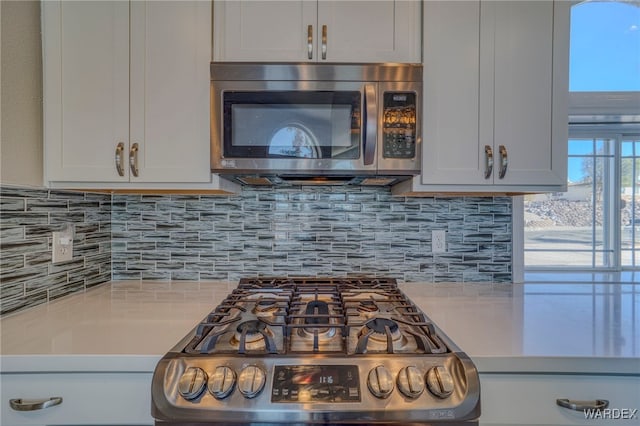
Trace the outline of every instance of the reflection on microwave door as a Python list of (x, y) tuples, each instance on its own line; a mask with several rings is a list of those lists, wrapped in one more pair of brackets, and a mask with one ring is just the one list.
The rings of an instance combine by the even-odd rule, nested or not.
[(290, 123), (278, 128), (271, 136), (269, 142), (269, 148), (268, 153), (269, 157), (311, 158), (320, 158), (319, 145), (315, 136), (310, 130), (300, 123)]

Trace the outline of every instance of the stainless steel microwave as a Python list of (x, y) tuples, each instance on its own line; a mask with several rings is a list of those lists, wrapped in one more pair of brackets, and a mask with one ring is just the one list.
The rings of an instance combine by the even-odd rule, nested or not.
[(329, 183), (392, 184), (420, 173), (422, 73), (422, 66), (410, 64), (319, 64), (211, 63), (211, 157), (212, 171), (245, 184), (270, 184), (290, 182)]

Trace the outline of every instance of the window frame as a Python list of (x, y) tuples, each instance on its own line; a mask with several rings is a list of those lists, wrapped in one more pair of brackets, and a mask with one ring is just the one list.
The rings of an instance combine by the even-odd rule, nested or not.
[[(568, 116), (569, 128), (567, 141), (571, 139), (610, 139), (615, 140), (613, 150), (614, 154), (613, 193), (618, 194), (621, 188), (619, 170), (621, 163), (620, 141), (630, 138), (640, 138), (640, 92), (569, 92), (569, 112)], [(514, 262), (513, 269), (515, 282), (522, 282), (525, 273), (533, 272), (566, 270), (579, 271), (613, 271), (640, 270), (640, 265), (622, 267), (621, 262), (621, 223), (619, 214), (610, 215), (608, 222), (603, 224), (603, 228), (607, 228), (607, 233), (612, 233), (610, 243), (613, 249), (612, 260), (612, 265), (608, 267), (599, 266), (595, 267), (577, 266), (527, 266), (524, 262), (524, 196), (514, 198), (513, 214), (514, 218), (514, 231), (513, 244)], [(620, 208), (620, 197), (614, 196), (613, 212), (618, 212)]]
[[(607, 139), (616, 138), (614, 149), (615, 158), (614, 163), (614, 191), (619, 194), (621, 187), (620, 177), (621, 155), (620, 149), (622, 141), (629, 137), (636, 138), (640, 133), (640, 91), (568, 91), (568, 123), (569, 127), (567, 143), (569, 139), (582, 137)], [(524, 196), (514, 196), (513, 201), (512, 269), (514, 282), (523, 282), (525, 273), (543, 271), (544, 267), (527, 267), (524, 262)], [(614, 228), (609, 227), (616, 235), (614, 255), (614, 269), (606, 268), (606, 271), (622, 270), (621, 263), (621, 241), (620, 214), (613, 214)], [(619, 212), (620, 206), (620, 196), (614, 196), (614, 212)], [(571, 8), (588, 2), (586, 1), (572, 0)], [(586, 272), (595, 272), (595, 268), (576, 267), (576, 270), (582, 270)], [(625, 268), (625, 270), (640, 270), (640, 264), (633, 268)], [(569, 159), (567, 149), (565, 155), (567, 163)]]

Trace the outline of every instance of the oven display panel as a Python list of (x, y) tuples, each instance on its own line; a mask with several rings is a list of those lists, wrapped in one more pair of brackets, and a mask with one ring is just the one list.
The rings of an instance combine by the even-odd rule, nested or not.
[(358, 367), (351, 365), (287, 366), (275, 365), (274, 378), (271, 396), (271, 402), (281, 402), (302, 403), (325, 402), (337, 403), (344, 402), (360, 402), (361, 397)]

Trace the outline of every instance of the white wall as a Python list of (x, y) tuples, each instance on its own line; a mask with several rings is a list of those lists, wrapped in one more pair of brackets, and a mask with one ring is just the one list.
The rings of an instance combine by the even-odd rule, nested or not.
[(40, 1), (0, 1), (0, 63), (1, 100), (0, 143), (0, 183), (33, 186), (43, 186), (43, 172), (42, 147), (43, 143), (42, 110), (42, 62), (40, 26)]

